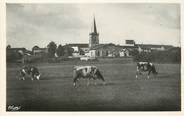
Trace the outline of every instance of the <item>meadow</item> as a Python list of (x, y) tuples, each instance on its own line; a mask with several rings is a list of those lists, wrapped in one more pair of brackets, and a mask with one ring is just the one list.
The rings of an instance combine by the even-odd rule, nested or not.
[[(132, 62), (117, 62), (113, 61), (107, 62), (71, 62), (67, 61), (62, 63), (43, 63), (31, 64), (37, 66), (42, 74), (39, 81), (36, 80), (32, 81), (29, 79), (22, 81), (18, 80), (17, 77), (18, 71), (22, 65), (20, 64), (8, 64), (7, 67), (7, 111), (9, 111), (8, 106), (20, 106), (20, 111), (181, 111), (181, 89), (180, 64), (155, 64), (156, 68), (159, 73), (156, 77), (151, 76), (148, 80), (145, 75), (141, 76), (137, 79), (135, 77), (136, 68), (136, 64)], [(81, 80), (77, 83), (77, 87), (73, 87), (73, 76), (72, 78), (73, 67), (76, 65), (90, 65), (88, 64), (97, 66), (100, 70), (106, 81), (106, 85), (103, 85), (101, 81), (98, 79), (96, 86), (92, 80), (90, 84), (91, 85), (87, 86), (87, 80)]]

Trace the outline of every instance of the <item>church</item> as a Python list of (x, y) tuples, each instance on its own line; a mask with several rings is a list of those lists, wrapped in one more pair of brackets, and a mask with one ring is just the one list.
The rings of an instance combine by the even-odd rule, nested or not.
[[(121, 46), (117, 46), (117, 45), (111, 43), (107, 44), (100, 44), (99, 41), (99, 34), (97, 30), (96, 21), (94, 17), (93, 22), (92, 29), (90, 33), (89, 34), (89, 43), (87, 44), (68, 44), (68, 46), (72, 47), (74, 50), (73, 56), (76, 57), (81, 56), (79, 55), (84, 55), (90, 57), (116, 57), (129, 56), (129, 51), (125, 48)], [(79, 52), (80, 50), (84, 51), (84, 54), (80, 54)]]

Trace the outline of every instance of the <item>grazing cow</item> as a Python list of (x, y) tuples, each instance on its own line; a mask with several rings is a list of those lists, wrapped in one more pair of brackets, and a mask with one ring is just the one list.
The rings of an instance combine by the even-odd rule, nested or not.
[(158, 74), (153, 63), (147, 62), (139, 62), (138, 61), (137, 66), (136, 78), (138, 78), (138, 75), (142, 75), (143, 72), (148, 72), (147, 77), (149, 79), (150, 72), (151, 73), (155, 75)]
[(91, 79), (95, 80), (98, 79), (103, 81), (103, 84), (105, 84), (105, 81), (102, 75), (99, 70), (96, 66), (76, 66), (74, 67), (73, 76), (73, 85), (76, 86), (76, 82), (81, 78), (88, 79), (88, 81), (87, 85), (89, 85), (89, 80)]
[(38, 81), (39, 79), (41, 74), (39, 73), (38, 68), (37, 68), (34, 66), (23, 66), (25, 67), (21, 68), (20, 72), (20, 76), (19, 79), (21, 80), (25, 80), (26, 75), (27, 75), (31, 76), (31, 80), (37, 79)]

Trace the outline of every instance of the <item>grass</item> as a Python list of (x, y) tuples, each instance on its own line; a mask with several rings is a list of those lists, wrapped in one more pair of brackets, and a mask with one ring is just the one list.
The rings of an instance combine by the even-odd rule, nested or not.
[[(77, 62), (69, 63), (65, 62), (65, 63), (38, 64), (35, 64), (39, 69), (42, 74), (40, 81), (33, 81), (29, 80), (23, 81), (19, 81), (16, 77), (17, 71), (20, 67), (20, 65), (12, 64), (7, 66), (7, 107), (10, 105), (21, 106), (21, 111), (181, 111), (181, 92), (180, 69), (180, 64), (156, 64), (156, 67), (159, 73), (157, 77), (152, 77), (148, 80), (145, 75), (136, 79), (135, 77), (136, 65), (133, 63), (102, 63), (98, 62), (88, 63)], [(101, 71), (107, 83), (104, 87), (101, 81), (97, 81), (97, 85), (96, 86), (92, 80), (88, 87), (86, 80), (80, 80), (75, 89), (72, 85), (73, 83), (72, 73), (74, 65), (86, 65), (91, 64), (98, 66)]]

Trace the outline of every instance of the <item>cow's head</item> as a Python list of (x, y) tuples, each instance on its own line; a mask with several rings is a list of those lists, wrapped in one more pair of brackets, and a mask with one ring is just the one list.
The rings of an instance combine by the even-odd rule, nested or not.
[(101, 81), (105, 81), (100, 71), (98, 70), (100, 69), (96, 69), (96, 70), (95, 74), (97, 78), (103, 80)]
[(39, 80), (41, 75), (42, 74), (40, 74), (36, 76), (37, 80)]
[(40, 79), (41, 73), (37, 72), (34, 74), (34, 76), (38, 81)]
[(157, 75), (158, 73), (156, 70), (155, 66), (153, 64), (152, 67), (153, 74)]

